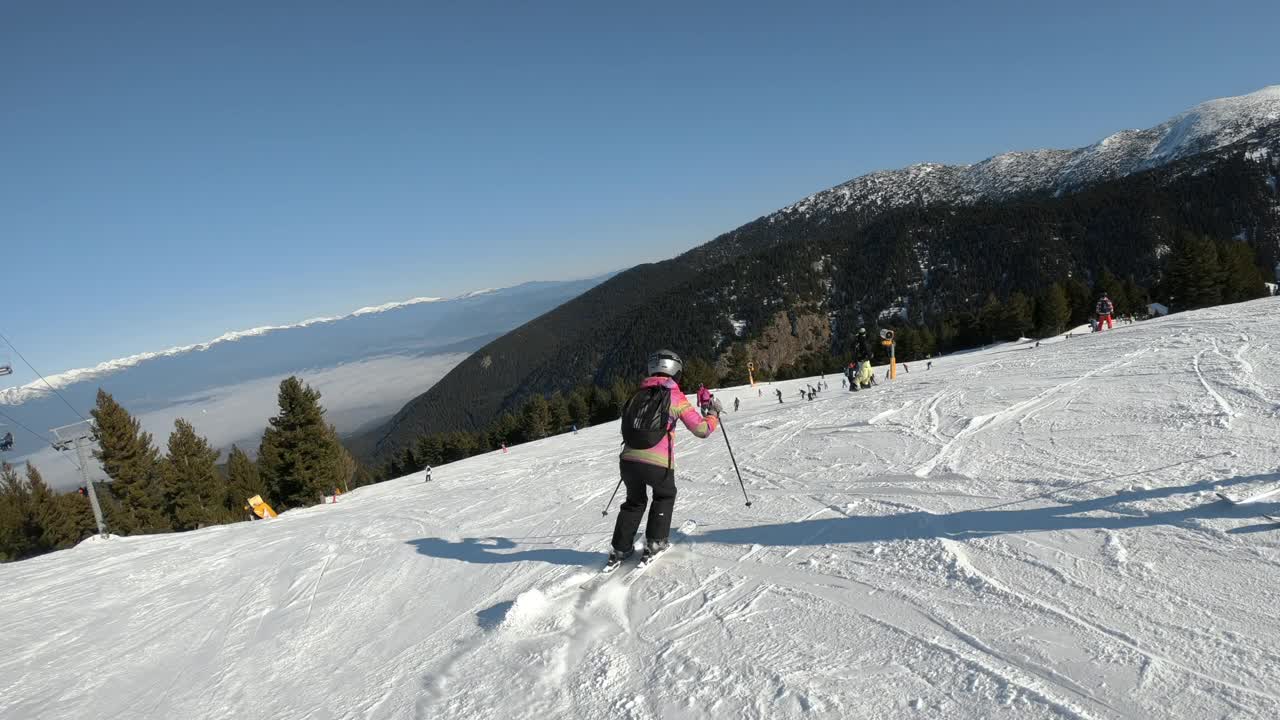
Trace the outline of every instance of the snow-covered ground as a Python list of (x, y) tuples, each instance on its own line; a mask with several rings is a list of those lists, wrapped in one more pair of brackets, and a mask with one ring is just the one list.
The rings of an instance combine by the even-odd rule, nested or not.
[(698, 529), (633, 585), (620, 573), (582, 590), (602, 556), (615, 515), (599, 515), (617, 479), (617, 427), (599, 427), (436, 469), (434, 483), (406, 477), (274, 520), (176, 535), (111, 539), (0, 568), (0, 718), (716, 718), (859, 717), (1274, 718), (1280, 716), (1280, 530), (1257, 516), (1280, 505), (1230, 506), (1213, 496), (1216, 488), (1241, 496), (1280, 481), (1280, 298), (1172, 317), (1042, 345), (1008, 345), (913, 365), (896, 382), (854, 395), (833, 387), (811, 402), (798, 399), (799, 381), (780, 383), (785, 403), (745, 388), (719, 393), (744, 405), (725, 418), (753, 506), (745, 507), (722, 438), (699, 441), (681, 430), (675, 524), (696, 519)]

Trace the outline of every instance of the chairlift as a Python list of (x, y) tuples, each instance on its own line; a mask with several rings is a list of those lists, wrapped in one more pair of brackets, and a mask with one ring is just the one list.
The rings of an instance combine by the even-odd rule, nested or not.
[(14, 445), (14, 440), (12, 432), (6, 432), (2, 438), (0, 438), (0, 451), (5, 451), (3, 452), (11, 451)]

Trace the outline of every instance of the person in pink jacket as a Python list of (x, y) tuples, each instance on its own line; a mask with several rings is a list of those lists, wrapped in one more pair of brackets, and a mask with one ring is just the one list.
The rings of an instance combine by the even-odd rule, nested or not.
[(710, 392), (705, 386), (700, 384), (697, 394), (698, 407), (703, 415), (707, 415), (711, 406), (712, 396)]
[[(719, 415), (722, 409), (718, 400), (710, 399), (710, 415), (704, 416), (690, 403), (675, 380), (683, 365), (675, 352), (663, 350), (650, 355), (647, 365), (649, 376), (641, 383), (640, 390), (631, 398), (623, 412), (624, 438), (627, 438), (626, 423), (658, 424), (661, 440), (649, 447), (637, 447), (626, 441), (620, 456), (621, 481), (626, 485), (626, 498), (620, 508), (612, 539), (609, 564), (620, 562), (633, 554), (633, 541), (648, 502), (647, 488), (653, 487), (653, 500), (645, 530), (645, 557), (651, 556), (668, 548), (672, 513), (676, 496), (674, 453), (675, 427), (678, 420), (698, 438), (708, 438), (719, 425)], [(666, 402), (650, 402), (655, 398)]]

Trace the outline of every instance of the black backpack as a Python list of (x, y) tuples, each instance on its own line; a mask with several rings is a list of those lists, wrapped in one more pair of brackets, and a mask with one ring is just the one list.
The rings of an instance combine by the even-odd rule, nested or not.
[(622, 411), (621, 426), (624, 443), (627, 447), (634, 449), (649, 449), (655, 447), (670, 430), (670, 391), (664, 386), (642, 387), (628, 400)]

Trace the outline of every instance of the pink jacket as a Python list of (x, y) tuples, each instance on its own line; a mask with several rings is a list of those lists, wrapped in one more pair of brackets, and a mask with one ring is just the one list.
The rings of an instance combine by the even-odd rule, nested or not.
[(642, 382), (641, 387), (649, 387), (662, 386), (668, 388), (671, 396), (670, 403), (670, 431), (655, 447), (643, 450), (624, 447), (620, 456), (622, 460), (645, 463), (665, 467), (670, 463), (674, 469), (674, 441), (676, 420), (681, 421), (689, 431), (699, 438), (705, 438), (712, 434), (719, 425), (718, 417), (713, 416), (704, 417), (690, 402), (673, 379), (660, 376), (652, 376)]
[(711, 392), (703, 386), (699, 388), (697, 395), (697, 399), (700, 407), (704, 407), (710, 403), (711, 399)]

